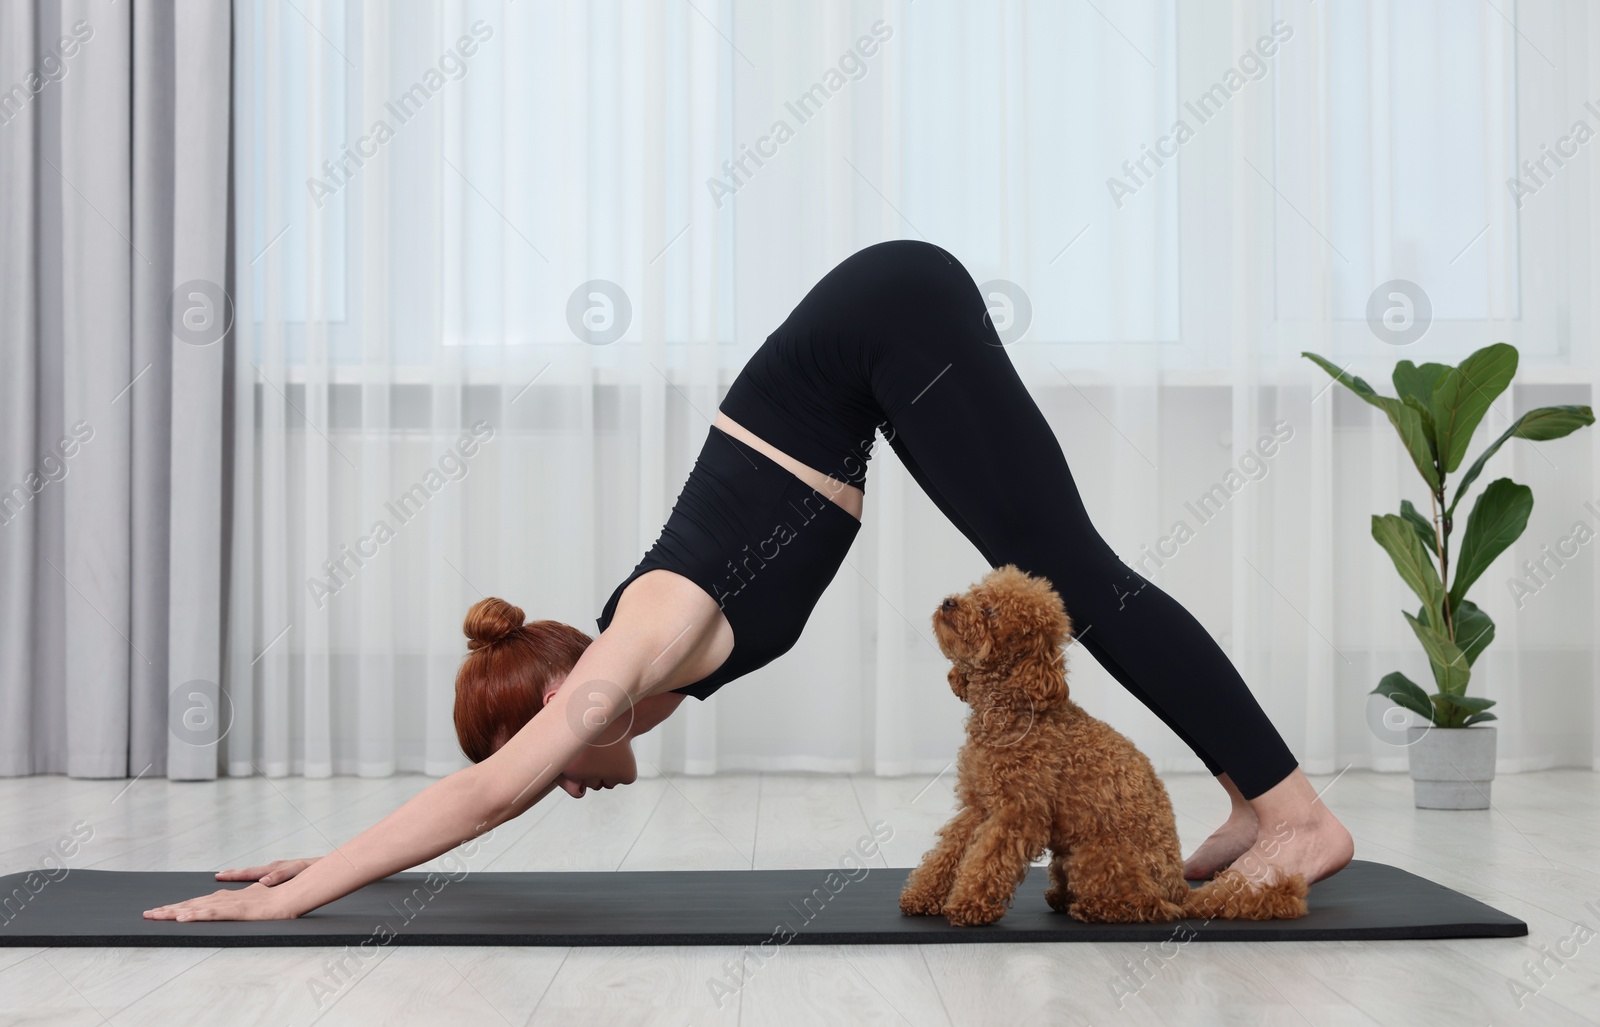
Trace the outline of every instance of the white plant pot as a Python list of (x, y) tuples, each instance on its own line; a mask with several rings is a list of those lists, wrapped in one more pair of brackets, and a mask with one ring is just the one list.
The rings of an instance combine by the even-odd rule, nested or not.
[(1497, 735), (1494, 726), (1476, 726), (1468, 728), (1442, 728), (1430, 725), (1413, 725), (1408, 728), (1408, 747), (1410, 775), (1414, 783), (1414, 803), (1416, 808), (1433, 809), (1486, 809), (1490, 807), (1490, 792), (1495, 769)]

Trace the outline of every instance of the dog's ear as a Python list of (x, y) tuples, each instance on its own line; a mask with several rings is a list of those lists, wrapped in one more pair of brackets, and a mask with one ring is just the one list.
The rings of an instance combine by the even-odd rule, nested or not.
[(1037, 651), (1017, 667), (1014, 681), (1038, 709), (1048, 709), (1067, 699), (1069, 694), (1065, 673), (1065, 657), (1057, 642), (1042, 633), (1037, 637), (1040, 644)]
[(966, 675), (959, 667), (952, 665), (947, 676), (947, 680), (954, 694), (963, 702), (967, 701), (969, 681)]

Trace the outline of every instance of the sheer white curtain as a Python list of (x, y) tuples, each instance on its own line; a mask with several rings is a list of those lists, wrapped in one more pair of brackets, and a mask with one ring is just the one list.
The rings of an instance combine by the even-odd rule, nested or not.
[[(1518, 384), (1485, 420), (1484, 436), (1530, 405), (1591, 401), (1596, 378), (1595, 162), (1581, 154), (1517, 206), (1504, 180), (1582, 119), (1599, 128), (1600, 20), (1577, 1), (1527, 5), (1242, 3), (1202, 11), (1173, 3), (1103, 6), (1044, 3), (767, 5), (739, 0), (707, 4), (237, 4), (234, 161), (240, 330), (228, 685), (235, 709), (225, 773), (442, 772), (462, 764), (448, 717), (465, 607), (487, 593), (591, 631), (602, 602), (657, 536), (732, 375), (817, 279), (855, 249), (889, 237), (925, 238), (955, 252), (992, 297), (996, 319), (1022, 334), (1008, 349), (1062, 442), (1092, 516), (1118, 553), (1182, 602), (1219, 638), (1308, 770), (1406, 764), (1368, 723), (1367, 692), (1390, 669), (1425, 679), (1425, 664), (1399, 613), (1410, 601), (1368, 531), (1368, 515), (1426, 499), (1389, 429), (1298, 354), (1312, 349), (1384, 387), (1396, 359), (1455, 361), (1501, 338), (1523, 351)], [(961, 714), (926, 626), (939, 597), (981, 575), (986, 565), (879, 446), (862, 534), (795, 650), (640, 740), (646, 770), (796, 769), (897, 773), (941, 770), (959, 740)], [(1591, 763), (1596, 756), (1594, 549), (1584, 548), (1518, 609), (1504, 583), (1584, 520), (1595, 528), (1596, 443), (1583, 432), (1555, 443), (1512, 443), (1490, 468), (1533, 486), (1537, 505), (1525, 537), (1474, 589), (1500, 633), (1476, 669), (1474, 690), (1501, 700), (1502, 770)], [(1162, 770), (1200, 769), (1196, 757), (1081, 651), (1073, 652), (1075, 696), (1134, 737)], [(1378, 340), (1365, 319), (1368, 295), (1391, 278), (1418, 283), (1434, 309), (1428, 334), (1403, 348)]]

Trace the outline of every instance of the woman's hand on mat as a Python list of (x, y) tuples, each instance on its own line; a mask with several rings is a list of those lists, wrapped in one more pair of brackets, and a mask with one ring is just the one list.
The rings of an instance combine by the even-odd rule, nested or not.
[(145, 910), (143, 914), (145, 919), (187, 921), (236, 921), (294, 919), (300, 914), (291, 908), (281, 894), (258, 882), (241, 889), (227, 889), (180, 902)]
[(268, 864), (245, 868), (232, 868), (216, 872), (215, 876), (217, 880), (228, 881), (254, 881), (270, 887), (291, 879), (315, 862), (319, 857), (300, 859), (277, 860)]

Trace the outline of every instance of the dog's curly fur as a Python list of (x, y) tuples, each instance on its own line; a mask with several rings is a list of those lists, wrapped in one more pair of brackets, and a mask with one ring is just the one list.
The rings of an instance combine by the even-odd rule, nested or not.
[(1148, 758), (1120, 733), (1084, 711), (1068, 697), (1064, 645), (1073, 627), (1060, 599), (1048, 582), (1008, 565), (994, 570), (964, 594), (946, 598), (932, 620), (941, 651), (953, 662), (947, 678), (955, 695), (971, 706), (966, 740), (957, 757), (959, 811), (939, 832), (940, 841), (908, 879), (899, 903), (905, 915), (944, 914), (953, 925), (989, 924), (1003, 916), (1031, 862), (1050, 849), (1048, 904), (1080, 920), (1098, 922), (1155, 922), (1185, 918), (1268, 919), (1304, 916), (1307, 888), (1302, 875), (1253, 882), (1237, 869), (1228, 869), (1195, 890), (1185, 882), (1172, 805)]

